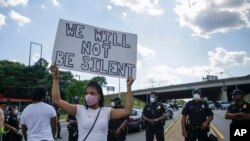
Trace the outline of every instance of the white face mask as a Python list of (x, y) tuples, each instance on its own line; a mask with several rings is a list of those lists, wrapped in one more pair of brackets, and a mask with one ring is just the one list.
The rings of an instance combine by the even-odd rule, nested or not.
[(115, 106), (115, 102), (111, 102), (111, 107), (114, 107)]
[(196, 93), (193, 95), (193, 99), (196, 101), (200, 100), (200, 95)]
[(155, 98), (154, 97), (150, 97), (150, 101), (151, 103), (155, 102)]
[(14, 114), (16, 115), (18, 112), (18, 110), (15, 110)]

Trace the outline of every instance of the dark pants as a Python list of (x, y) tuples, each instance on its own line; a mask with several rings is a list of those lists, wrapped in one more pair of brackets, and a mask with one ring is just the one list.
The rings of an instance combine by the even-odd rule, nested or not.
[(2, 141), (22, 141), (22, 135), (12, 132), (14, 131), (10, 131), (6, 134), (3, 134), (2, 137)]
[(57, 137), (62, 137), (60, 136), (61, 126), (59, 120), (57, 123)]
[(156, 136), (156, 140), (159, 141), (164, 141), (164, 127), (159, 125), (160, 126), (147, 126), (146, 131), (146, 141), (153, 141), (154, 137), (154, 135)]
[(199, 129), (195, 129), (193, 130), (189, 130), (186, 139), (185, 137), (185, 141), (196, 141), (197, 138), (198, 140), (199, 141), (208, 141), (208, 138), (207, 131), (206, 131)]
[(124, 135), (117, 136), (114, 134), (112, 134), (108, 133), (107, 140), (108, 141), (125, 141), (126, 137), (125, 139)]
[(69, 134), (68, 137), (68, 141), (77, 141), (78, 139), (78, 131), (76, 126), (70, 124), (67, 126)]

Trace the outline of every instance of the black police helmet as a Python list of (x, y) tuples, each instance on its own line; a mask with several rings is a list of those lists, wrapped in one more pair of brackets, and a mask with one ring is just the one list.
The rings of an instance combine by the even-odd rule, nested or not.
[(196, 89), (192, 90), (192, 95), (196, 94), (196, 93), (200, 95), (201, 95), (201, 90), (198, 88), (194, 88)]
[(111, 101), (116, 102), (121, 102), (121, 99), (119, 97), (115, 97), (111, 99)]

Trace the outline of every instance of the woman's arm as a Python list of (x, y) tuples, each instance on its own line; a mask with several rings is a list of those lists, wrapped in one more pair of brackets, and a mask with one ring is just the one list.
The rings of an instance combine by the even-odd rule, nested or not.
[(131, 87), (134, 81), (134, 79), (130, 77), (127, 80), (127, 91), (126, 98), (125, 109), (112, 109), (111, 112), (111, 119), (117, 119), (128, 116), (131, 113), (132, 109), (132, 94)]
[(77, 108), (76, 110), (76, 105), (72, 104), (69, 103), (61, 99), (60, 95), (59, 84), (59, 74), (58, 67), (56, 66), (52, 66), (52, 75), (53, 79), (52, 86), (52, 100), (54, 104), (55, 104), (63, 110), (68, 113), (75, 116), (76, 114)]

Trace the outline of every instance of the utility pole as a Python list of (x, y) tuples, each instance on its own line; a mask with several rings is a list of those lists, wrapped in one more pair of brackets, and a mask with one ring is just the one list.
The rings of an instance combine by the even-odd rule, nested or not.
[(38, 45), (41, 47), (40, 52), (40, 60), (42, 57), (42, 44), (41, 44), (34, 42), (30, 42), (30, 46), (29, 59), (29, 65), (30, 67), (31, 55), (31, 49), (33, 44)]

